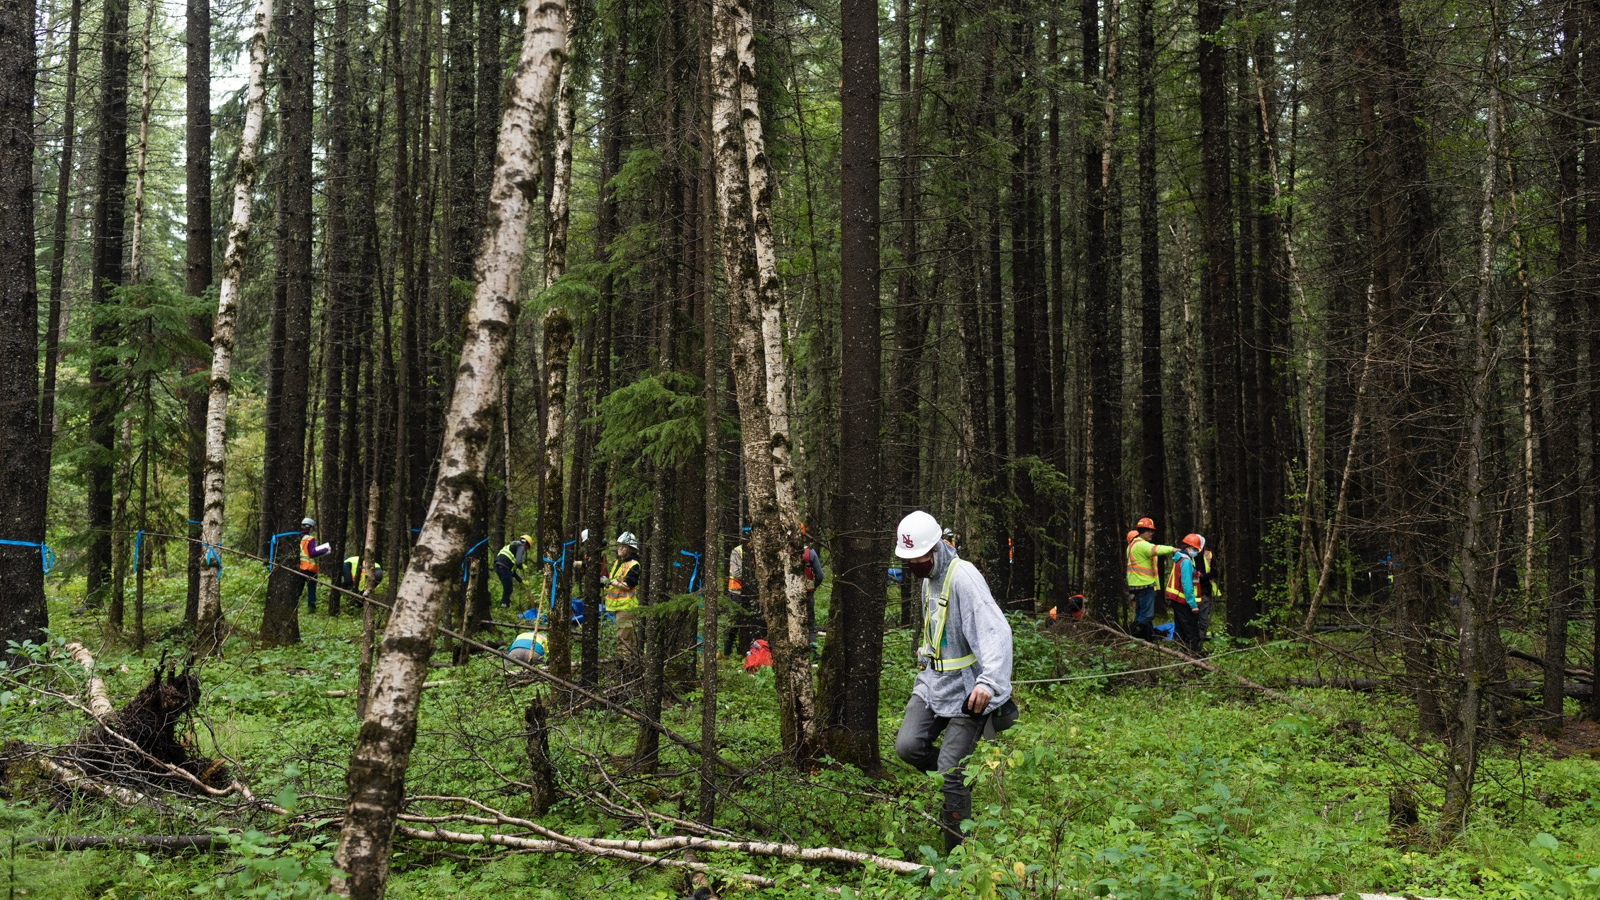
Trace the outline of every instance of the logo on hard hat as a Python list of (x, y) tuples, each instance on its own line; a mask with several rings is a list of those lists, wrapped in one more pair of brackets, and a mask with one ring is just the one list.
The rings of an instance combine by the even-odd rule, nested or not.
[(914, 548), (914, 542), (910, 534), (902, 533), (902, 540), (906, 548)]

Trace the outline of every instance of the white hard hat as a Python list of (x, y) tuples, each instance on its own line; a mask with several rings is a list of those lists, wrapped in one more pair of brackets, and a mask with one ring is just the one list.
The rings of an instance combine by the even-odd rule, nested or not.
[(894, 544), (896, 556), (902, 559), (915, 559), (926, 555), (941, 539), (941, 528), (932, 515), (919, 509), (905, 516), (898, 525)]
[(580, 542), (587, 542), (589, 537), (589, 529), (582, 529), (580, 536)]
[(625, 545), (631, 547), (636, 550), (640, 548), (637, 537), (630, 531), (624, 531), (617, 537), (616, 542), (619, 545)]
[(315, 528), (317, 523), (311, 518), (307, 517), (302, 519), (301, 526), (308, 528)]

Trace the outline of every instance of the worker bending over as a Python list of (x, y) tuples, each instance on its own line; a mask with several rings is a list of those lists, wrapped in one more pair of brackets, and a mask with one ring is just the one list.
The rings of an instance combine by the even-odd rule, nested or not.
[(494, 567), (502, 586), (502, 607), (510, 607), (513, 580), (521, 581), (520, 572), (533, 541), (531, 536), (524, 534), (513, 540), (500, 550), (495, 559)]

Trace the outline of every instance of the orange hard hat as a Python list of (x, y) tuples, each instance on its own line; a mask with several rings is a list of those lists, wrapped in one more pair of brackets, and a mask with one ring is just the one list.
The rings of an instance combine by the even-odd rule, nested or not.
[(1155, 524), (1151, 518), (1147, 517), (1141, 517), (1136, 523), (1135, 527), (1139, 530), (1155, 530)]
[(1136, 530), (1131, 530), (1127, 532), (1125, 539), (1127, 543), (1132, 543), (1137, 537), (1139, 532)]
[(1196, 533), (1191, 533), (1182, 538), (1182, 543), (1198, 551), (1204, 549), (1204, 538)]

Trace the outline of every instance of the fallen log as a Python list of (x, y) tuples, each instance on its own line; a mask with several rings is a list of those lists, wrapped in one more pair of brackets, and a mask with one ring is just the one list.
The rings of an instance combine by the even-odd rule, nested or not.
[(398, 824), (395, 833), (412, 839), (467, 844), (485, 844), (535, 853), (583, 853), (594, 857), (612, 858), (645, 865), (682, 868), (727, 879), (739, 880), (758, 887), (776, 887), (776, 881), (762, 876), (716, 869), (702, 863), (667, 857), (649, 856), (626, 850), (600, 847), (579, 839), (569, 838), (562, 840), (525, 838), (495, 833), (479, 834), (452, 831), (437, 827), (427, 829)]
[[(331, 698), (341, 698), (355, 695), (355, 691), (343, 689), (336, 689), (324, 691), (323, 696)], [(422, 688), (429, 688), (449, 685), (455, 682), (443, 679), (439, 681), (429, 681), (422, 684)], [(275, 695), (289, 696), (294, 692), (275, 692)]]
[[(1327, 688), (1361, 692), (1392, 691), (1399, 693), (1404, 691), (1403, 687), (1393, 680), (1367, 677), (1348, 677), (1310, 678), (1296, 677), (1273, 680), (1275, 684), (1288, 687)], [(1526, 699), (1540, 695), (1541, 685), (1537, 682), (1521, 680), (1486, 686), (1486, 690), (1493, 694), (1517, 696)], [(1591, 685), (1564, 684), (1564, 697), (1585, 700), (1592, 696)]]
[(85, 690), (86, 698), (92, 715), (98, 720), (106, 718), (114, 712), (114, 707), (107, 695), (103, 681), (100, 677), (94, 674), (95, 662), (94, 657), (83, 644), (76, 642), (65, 644), (64, 649), (74, 661), (80, 665), (89, 675)]
[[(1545, 664), (1544, 659), (1534, 654), (1507, 647), (1506, 652), (1510, 657), (1532, 663), (1542, 668)], [(1566, 676), (1577, 678), (1592, 682), (1594, 678), (1593, 672), (1589, 669), (1573, 666), (1569, 666), (1564, 669)]]
[(927, 867), (921, 864), (863, 852), (831, 847), (812, 847), (774, 842), (713, 838), (685, 835), (672, 835), (646, 839), (574, 838), (557, 832), (533, 821), (509, 815), (470, 798), (462, 797), (428, 797), (437, 801), (453, 801), (476, 808), (491, 817), (466, 819), (477, 824), (500, 824), (528, 830), (547, 840), (569, 845), (577, 843), (600, 850), (649, 854), (689, 850), (713, 852), (736, 852), (750, 855), (810, 862), (830, 862), (877, 868), (900, 874), (912, 875), (924, 873)]
[(208, 851), (226, 846), (226, 838), (211, 834), (183, 834), (179, 835), (79, 835), (57, 836), (26, 836), (17, 838), (18, 843), (37, 847), (43, 850), (55, 852), (79, 851), (104, 848), (125, 849), (193, 850)]

